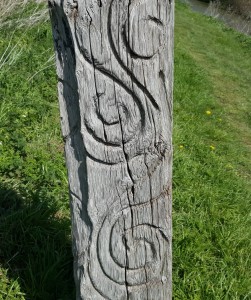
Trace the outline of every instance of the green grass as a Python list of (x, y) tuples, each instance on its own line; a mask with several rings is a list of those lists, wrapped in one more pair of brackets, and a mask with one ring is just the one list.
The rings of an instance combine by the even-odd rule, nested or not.
[[(0, 184), (0, 267), (4, 277), (0, 276), (0, 299), (68, 299), (74, 299), (74, 289), (71, 250), (67, 179), (64, 161), (63, 145), (61, 137), (59, 113), (57, 100), (55, 68), (50, 59), (53, 54), (52, 36), (49, 22), (25, 29), (17, 29), (9, 28), (0, 32), (0, 53), (5, 53), (6, 60), (0, 71)], [(24, 18), (34, 11), (35, 5), (30, 5), (22, 12), (20, 18)], [(24, 294), (23, 298), (18, 298), (19, 290)]]
[[(213, 300), (251, 299), (251, 264), (250, 260), (251, 238), (250, 202), (251, 196), (251, 39), (237, 33), (212, 19), (191, 12), (176, 0), (174, 119), (174, 175), (173, 179), (174, 193), (173, 220), (174, 229), (173, 248), (173, 269), (174, 299)], [(0, 31), (0, 58), (6, 49), (4, 63), (0, 69), (0, 254), (0, 299), (45, 300), (74, 299), (67, 183), (56, 91), (56, 74), (51, 59), (53, 52), (52, 37), (49, 22), (30, 27), (26, 30), (10, 28)], [(22, 18), (34, 12), (34, 5), (29, 5), (22, 12)], [(19, 19), (17, 11), (14, 17)]]
[[(174, 246), (173, 250), (174, 258), (173, 272), (174, 278), (174, 299), (251, 299), (251, 263), (250, 259), (251, 239), (250, 205), (251, 201), (251, 114), (251, 84), (251, 40), (225, 27), (220, 23), (200, 15), (191, 12), (183, 5), (177, 4), (176, 24), (175, 71), (174, 133), (174, 209), (173, 213), (174, 225)], [(205, 112), (210, 110), (211, 114)]]

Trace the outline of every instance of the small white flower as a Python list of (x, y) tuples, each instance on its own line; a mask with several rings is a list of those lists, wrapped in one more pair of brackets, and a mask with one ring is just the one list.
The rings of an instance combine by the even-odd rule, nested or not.
[(0, 140), (0, 146), (4, 145), (3, 144), (2, 140), (1, 142)]

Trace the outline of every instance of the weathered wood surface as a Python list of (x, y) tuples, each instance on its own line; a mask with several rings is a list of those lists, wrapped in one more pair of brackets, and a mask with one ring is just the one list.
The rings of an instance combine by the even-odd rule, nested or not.
[(172, 118), (173, 44), (173, 0), (49, 0), (57, 63), (58, 85), (62, 130), (64, 138), (71, 200), (74, 265), (78, 299), (136, 299), (171, 300), (171, 208)]

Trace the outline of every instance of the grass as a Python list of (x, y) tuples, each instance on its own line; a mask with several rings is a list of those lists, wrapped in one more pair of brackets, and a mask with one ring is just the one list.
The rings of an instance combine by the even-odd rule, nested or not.
[[(0, 299), (73, 299), (74, 289), (73, 281), (67, 181), (59, 120), (59, 113), (57, 101), (55, 67), (50, 64), (53, 53), (52, 37), (49, 23), (40, 23), (24, 29), (3, 27), (7, 30), (1, 30), (0, 39), (0, 53), (4, 53), (4, 62), (0, 70), (0, 176), (0, 271)], [(30, 4), (15, 12), (15, 19), (25, 19), (37, 9), (37, 5)], [(19, 55), (15, 55), (14, 49), (18, 49)]]
[(251, 90), (250, 85), (251, 75), (249, 71), (251, 66), (251, 39), (243, 36), (225, 27), (220, 23), (214, 20), (188, 11), (184, 5), (177, 4), (176, 23), (176, 37), (175, 60), (174, 144), (175, 148), (174, 165), (174, 246), (173, 250), (174, 258), (174, 299), (251, 299), (250, 240), (251, 168), (251, 127), (250, 102)]
[[(251, 180), (251, 96), (251, 39), (228, 29), (215, 20), (193, 13), (185, 6), (176, 1), (175, 59), (174, 124), (174, 175), (173, 179), (174, 193), (173, 221), (174, 225), (173, 266), (174, 299), (204, 299), (238, 300), (251, 299), (251, 265), (250, 261), (251, 237), (250, 222)], [(0, 89), (0, 299), (45, 300), (74, 299), (67, 182), (60, 128), (56, 89), (56, 74), (52, 64), (53, 46), (49, 22), (41, 22), (25, 28), (11, 27), (8, 22), (0, 33)], [(22, 20), (35, 13), (36, 4), (29, 4), (15, 11), (14, 19)]]

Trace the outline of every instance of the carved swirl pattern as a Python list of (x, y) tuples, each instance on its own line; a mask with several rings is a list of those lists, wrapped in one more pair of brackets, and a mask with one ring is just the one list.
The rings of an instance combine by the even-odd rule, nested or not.
[[(158, 125), (161, 111), (158, 99), (147, 88), (143, 79), (136, 74), (133, 68), (133, 63), (137, 61), (151, 62), (159, 53), (164, 45), (164, 23), (158, 15), (160, 8), (156, 6), (163, 4), (164, 0), (156, 1), (156, 5), (152, 5), (152, 0), (113, 0), (104, 2), (107, 8), (107, 27), (104, 33), (108, 37), (103, 51), (96, 49), (93, 41), (98, 40), (97, 45), (104, 39), (93, 16), (91, 7), (86, 9), (83, 19), (76, 21), (75, 26), (75, 34), (78, 47), (86, 66), (94, 69), (94, 79), (96, 87), (95, 95), (91, 95), (93, 101), (83, 117), (84, 121), (82, 132), (86, 150), (90, 158), (102, 164), (115, 165), (122, 163), (127, 165), (129, 178), (131, 176), (130, 161), (142, 157), (144, 161), (150, 155), (152, 161), (147, 165), (154, 172), (165, 156), (166, 146), (162, 140), (161, 126)], [(103, 214), (92, 235), (92, 245), (90, 251), (89, 276), (94, 287), (104, 299), (111, 299), (111, 295), (116, 299), (126, 299), (130, 290), (140, 290), (149, 284), (163, 284), (163, 278), (159, 276), (166, 267), (166, 258), (160, 256), (169, 246), (168, 234), (152, 216), (153, 212), (165, 207), (167, 195), (164, 191), (154, 199), (150, 198), (138, 203), (128, 199), (128, 191), (133, 186), (129, 186), (121, 193), (120, 197), (127, 197), (125, 204), (121, 206), (121, 198), (115, 203)], [(100, 286), (100, 276), (103, 276), (103, 285), (109, 285), (110, 294)], [(149, 37), (153, 39), (153, 43), (142, 43), (141, 34), (145, 40)], [(144, 180), (143, 175), (139, 174), (133, 174), (140, 180)], [(142, 28), (142, 32), (136, 32), (136, 28)], [(137, 181), (131, 177), (132, 185)]]
[[(93, 105), (86, 110), (83, 131), (87, 153), (99, 162), (107, 164), (116, 164), (125, 161), (125, 154), (129, 159), (147, 151), (154, 152), (158, 155), (158, 148), (161, 138), (161, 126), (158, 125), (159, 121), (160, 108), (157, 100), (146, 87), (144, 81), (136, 76), (134, 71), (128, 64), (128, 55), (133, 65), (133, 60), (152, 60), (164, 44), (163, 29), (163, 22), (156, 16), (149, 15), (146, 8), (151, 5), (151, 0), (137, 1), (123, 1), (111, 0), (109, 6), (107, 28), (108, 41), (104, 46), (104, 53), (95, 47), (101, 43), (95, 42), (104, 39), (94, 22), (91, 9), (86, 10), (85, 17), (76, 24), (76, 38), (79, 49), (86, 62), (93, 66), (95, 70), (95, 77), (96, 87), (95, 96), (90, 96), (93, 100)], [(133, 28), (144, 28), (138, 37), (133, 31)], [(142, 42), (142, 33), (145, 41), (149, 37), (153, 39), (153, 43)], [(141, 15), (142, 5), (146, 12), (147, 16)], [(122, 12), (119, 19), (115, 16), (118, 11)], [(112, 54), (114, 67), (110, 65)], [(132, 16), (128, 21), (128, 13)], [(112, 136), (108, 136), (109, 132), (113, 132)], [(130, 5), (131, 11), (127, 12)], [(106, 133), (102, 128), (106, 127)], [(119, 37), (115, 36), (118, 31)], [(144, 146), (141, 145), (144, 139)], [(132, 36), (136, 37), (132, 41)], [(155, 143), (151, 144), (154, 139)]]
[[(154, 224), (150, 218), (145, 218), (146, 215), (151, 216), (150, 210), (155, 209), (166, 201), (165, 195), (163, 194), (151, 201), (149, 206), (149, 202), (128, 207), (122, 210), (118, 211), (112, 207), (101, 225), (96, 238), (96, 248), (92, 253), (90, 260), (89, 271), (90, 277), (95, 288), (105, 299), (127, 299), (130, 292), (140, 292), (149, 285), (163, 285), (167, 279), (162, 273), (166, 267), (166, 257), (161, 257), (160, 253), (165, 253), (169, 246), (169, 242), (168, 235), (164, 228), (159, 227), (159, 224)], [(105, 276), (104, 284), (108, 284), (112, 292), (110, 297), (98, 283), (97, 273)], [(91, 264), (97, 260), (100, 265)]]

